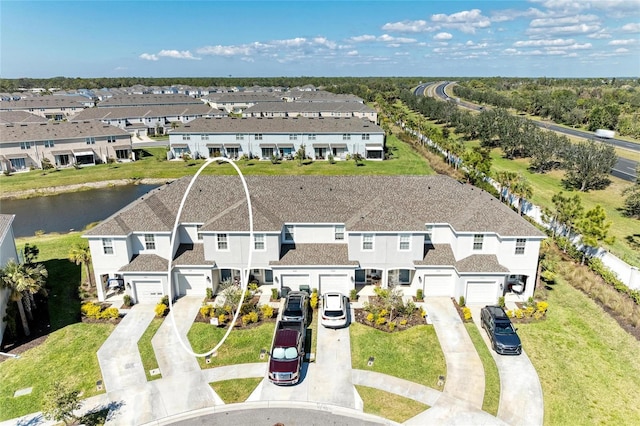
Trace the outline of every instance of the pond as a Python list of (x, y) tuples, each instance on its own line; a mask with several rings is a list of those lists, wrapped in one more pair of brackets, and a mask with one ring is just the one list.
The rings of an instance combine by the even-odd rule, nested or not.
[(159, 185), (126, 185), (55, 195), (16, 200), (0, 200), (0, 214), (16, 214), (13, 224), (15, 237), (33, 236), (37, 231), (64, 233), (72, 231), (80, 231), (90, 223), (103, 220)]

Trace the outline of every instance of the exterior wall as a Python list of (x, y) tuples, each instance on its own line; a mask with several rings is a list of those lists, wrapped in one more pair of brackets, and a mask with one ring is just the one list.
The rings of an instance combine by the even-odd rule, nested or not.
[[(143, 280), (153, 281), (157, 280), (161, 282), (162, 286), (162, 290), (164, 295), (169, 295), (169, 288), (167, 276), (166, 272), (164, 273), (147, 273), (143, 274), (137, 273), (124, 273), (123, 277), (125, 284), (125, 293), (129, 295), (137, 302), (138, 300), (135, 293), (135, 290), (131, 284), (132, 281), (136, 281)], [(175, 295), (175, 291), (171, 294)]]
[(292, 224), (294, 235), (294, 242), (300, 244), (320, 244), (347, 243), (346, 234), (344, 240), (335, 240), (335, 224)]
[(349, 254), (349, 259), (359, 261), (362, 268), (372, 268), (376, 269), (393, 268), (401, 268), (423, 258), (424, 240), (424, 236), (420, 234), (410, 234), (411, 246), (409, 251), (399, 251), (399, 234), (374, 234), (373, 251), (362, 250), (362, 243), (363, 233), (356, 233), (352, 232), (348, 234)]
[(355, 269), (353, 266), (345, 267), (327, 266), (325, 267), (319, 266), (308, 267), (302, 266), (281, 267), (273, 267), (274, 285), (281, 289), (282, 281), (282, 275), (309, 275), (309, 285), (311, 289), (318, 288), (319, 286), (320, 275), (346, 275), (345, 287), (343, 290), (343, 294), (348, 295), (351, 289), (355, 288)]
[[(15, 244), (15, 239), (12, 227), (10, 225), (8, 231), (5, 235), (4, 239), (0, 242), (0, 267), (4, 267), (9, 260), (14, 259), (17, 263), (18, 259), (18, 256)], [(6, 324), (3, 318), (5, 318), (7, 306), (9, 302), (10, 291), (7, 289), (0, 289), (0, 343), (2, 340)]]
[(456, 248), (454, 253), (457, 260), (465, 258), (472, 255), (481, 254), (498, 254), (499, 243), (497, 235), (493, 234), (483, 234), (483, 242), (481, 250), (474, 250), (473, 247), (475, 234), (470, 234), (466, 233), (464, 234), (458, 234), (456, 240)]
[(104, 300), (106, 295), (105, 290), (102, 286), (101, 276), (107, 274), (111, 277), (122, 267), (128, 264), (132, 256), (131, 246), (128, 238), (124, 237), (112, 237), (114, 252), (112, 255), (105, 255), (103, 251), (102, 238), (97, 238), (93, 237), (88, 239), (89, 247), (91, 252), (95, 283), (96, 283), (99, 300)]
[[(170, 234), (136, 233), (134, 233), (129, 238), (131, 255), (140, 254), (155, 254), (166, 259), (170, 249)], [(154, 235), (155, 245), (155, 249), (146, 249), (145, 238), (145, 234), (150, 234)]]
[[(217, 235), (206, 235), (204, 239), (205, 259), (215, 260), (217, 269), (246, 269), (248, 260), (249, 248), (253, 248), (253, 241), (250, 242), (248, 233), (227, 233), (228, 239), (228, 250), (222, 251), (217, 249)], [(270, 269), (269, 262), (279, 260), (280, 248), (279, 234), (265, 234), (265, 251), (253, 251), (251, 268), (265, 268)]]

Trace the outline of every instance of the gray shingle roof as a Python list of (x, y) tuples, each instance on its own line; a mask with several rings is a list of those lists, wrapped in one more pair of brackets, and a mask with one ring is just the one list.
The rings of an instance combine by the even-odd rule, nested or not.
[(15, 217), (15, 215), (11, 214), (0, 214), (0, 245), (4, 240), (9, 230)]
[[(398, 232), (425, 231), (425, 223), (449, 223), (458, 232), (493, 232), (503, 236), (544, 236), (545, 234), (486, 192), (443, 175), (427, 176), (245, 176), (252, 200), (255, 231), (261, 232), (280, 232), (284, 223), (345, 223), (347, 232)], [(246, 232), (249, 228), (244, 192), (239, 178), (235, 176), (200, 176), (193, 186), (183, 209), (181, 221), (187, 223), (204, 223), (203, 231)], [(185, 177), (155, 190), (137, 200), (87, 232), (87, 236), (126, 235), (132, 231), (143, 232), (171, 231), (179, 205), (191, 177)]]
[(296, 244), (294, 245), (283, 245), (279, 261), (271, 261), (269, 265), (312, 265), (316, 266), (321, 265), (358, 265), (358, 261), (350, 261), (348, 258), (348, 244)]
[(375, 113), (376, 111), (367, 105), (354, 102), (282, 102), (280, 103), (259, 103), (244, 110), (245, 114), (255, 113), (274, 112), (302, 113), (337, 112), (350, 112)]
[(0, 111), (0, 124), (21, 123), (36, 123), (49, 122), (45, 117), (40, 116), (24, 111)]
[(433, 266), (448, 265), (452, 265), (456, 263), (455, 257), (451, 248), (450, 244), (435, 244), (427, 248), (427, 251), (423, 260), (414, 262), (417, 265), (426, 265)]
[(183, 266), (188, 265), (192, 266), (203, 265), (212, 265), (216, 262), (209, 260), (205, 260), (203, 244), (181, 244), (178, 248), (173, 263), (176, 266)]
[(168, 132), (172, 134), (201, 133), (292, 133), (384, 133), (383, 129), (367, 119), (350, 117), (332, 118), (278, 117), (269, 118), (255, 117), (246, 117), (240, 118), (230, 117), (214, 118), (202, 117), (191, 121), (183, 126)]
[(12, 142), (46, 140), (74, 139), (88, 137), (115, 136), (131, 137), (127, 132), (117, 127), (109, 125), (96, 121), (71, 121), (69, 122), (39, 123), (26, 123), (11, 125), (5, 125), (0, 128), (0, 142)]
[(129, 95), (116, 95), (101, 102), (97, 105), (99, 108), (108, 107), (136, 106), (149, 105), (160, 105), (183, 104), (202, 104), (203, 102), (187, 95), (179, 94), (133, 94)]
[(119, 272), (166, 272), (168, 268), (168, 261), (160, 256), (153, 254), (142, 254), (138, 255), (135, 255), (128, 264), (120, 268)]
[(493, 272), (509, 272), (509, 269), (501, 265), (498, 261), (496, 255), (483, 255), (475, 254), (477, 255), (472, 255), (458, 261), (455, 265), (457, 270), (460, 272), (488, 273)]
[(144, 106), (117, 107), (105, 108), (88, 108), (80, 112), (74, 116), (74, 120), (108, 120), (147, 117), (187, 116), (215, 114), (219, 113), (218, 109), (211, 108), (210, 106), (200, 103), (201, 104), (181, 105), (166, 105)]
[(0, 110), (11, 110), (37, 108), (53, 109), (66, 108), (84, 108), (84, 104), (91, 101), (90, 99), (80, 96), (57, 96), (49, 95), (47, 96), (37, 96), (25, 98), (15, 101), (6, 101), (0, 102)]

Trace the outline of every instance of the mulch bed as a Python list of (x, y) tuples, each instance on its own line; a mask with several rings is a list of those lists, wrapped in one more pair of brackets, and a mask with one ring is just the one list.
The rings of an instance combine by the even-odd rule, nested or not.
[[(36, 299), (37, 309), (33, 309), (34, 321), (29, 321), (29, 325), (31, 333), (30, 336), (25, 336), (23, 332), (21, 323), (18, 316), (16, 327), (17, 336), (10, 336), (9, 330), (5, 329), (2, 343), (0, 346), (0, 351), (3, 352), (18, 355), (30, 349), (38, 346), (44, 342), (50, 332), (50, 324), (48, 310), (48, 299), (39, 295), (35, 295)], [(8, 359), (8, 357), (0, 356), (0, 363)], [(16, 303), (10, 301), (9, 303)]]
[[(414, 326), (426, 324), (426, 322), (424, 318), (420, 316), (420, 312), (418, 308), (411, 316), (397, 315), (393, 320), (396, 324), (395, 330), (390, 330), (387, 322), (383, 325), (379, 325), (369, 322), (366, 318), (369, 312), (368, 312), (361, 308), (354, 309), (354, 321), (367, 326), (372, 327), (385, 332), (391, 332), (405, 330)], [(404, 325), (400, 325), (401, 320), (405, 320), (408, 322)], [(372, 297), (369, 297), (369, 303), (375, 303)]]

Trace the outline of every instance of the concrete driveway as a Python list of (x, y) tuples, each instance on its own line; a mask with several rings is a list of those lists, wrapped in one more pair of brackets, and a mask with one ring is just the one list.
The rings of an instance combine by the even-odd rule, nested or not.
[(542, 425), (544, 417), (544, 407), (542, 389), (536, 370), (524, 350), (520, 356), (507, 356), (499, 355), (492, 349), (488, 335), (481, 325), (480, 316), (481, 306), (471, 307), (473, 319), (490, 351), (496, 363), (500, 378), (501, 391), (497, 417), (510, 424), (525, 425)]

